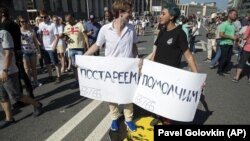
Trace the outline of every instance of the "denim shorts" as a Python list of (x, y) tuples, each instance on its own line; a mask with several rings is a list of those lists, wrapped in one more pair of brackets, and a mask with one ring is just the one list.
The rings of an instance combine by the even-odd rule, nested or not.
[(41, 50), (42, 53), (44, 57), (44, 61), (46, 65), (49, 64), (53, 63), (51, 64), (55, 65), (58, 65), (59, 62), (58, 59), (56, 52), (55, 52), (51, 50)]
[(71, 60), (72, 66), (73, 66), (77, 65), (75, 63), (75, 56), (78, 55), (83, 55), (84, 53), (84, 48), (77, 48), (75, 49), (69, 49), (69, 56)]
[(23, 53), (23, 59), (27, 59), (31, 60), (36, 59), (36, 55), (38, 54), (34, 53)]
[(20, 88), (18, 73), (16, 73), (8, 75), (8, 80), (5, 82), (0, 82), (0, 101), (4, 101), (9, 100), (9, 96), (10, 97), (15, 101), (19, 101), (22, 97), (23, 95), (20, 89)]

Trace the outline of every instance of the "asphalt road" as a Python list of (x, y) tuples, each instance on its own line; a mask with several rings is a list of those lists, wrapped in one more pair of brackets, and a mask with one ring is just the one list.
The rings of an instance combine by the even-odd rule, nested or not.
[[(59, 84), (47, 83), (40, 87), (35, 89), (35, 93), (36, 99), (43, 103), (44, 107), (44, 112), (41, 116), (34, 118), (32, 115), (33, 106), (27, 106), (20, 109), (13, 110), (14, 116), (17, 121), (17, 123), (0, 130), (0, 137), (1, 141), (40, 141), (49, 140), (54, 141), (58, 140), (69, 141), (82, 141), (84, 140), (97, 141), (101, 140), (106, 141), (110, 139), (109, 135), (114, 136), (120, 136), (120, 135), (109, 133), (110, 120), (108, 114), (109, 111), (107, 103), (93, 100), (82, 97), (79, 94), (79, 90), (75, 88), (71, 89), (70, 85), (74, 82), (74, 77), (71, 71), (70, 73), (63, 74), (63, 82)], [(210, 110), (214, 112), (210, 116), (204, 112), (204, 106), (200, 103), (197, 110), (194, 121), (188, 124), (202, 124), (206, 125), (211, 124), (250, 124), (250, 86), (247, 82), (247, 77), (245, 76), (236, 84), (231, 81), (235, 72), (235, 68), (232, 68), (229, 75), (225, 77), (219, 77), (216, 73), (216, 69), (209, 69), (209, 64), (202, 61), (206, 56), (205, 48), (206, 44), (205, 32), (204, 29), (200, 29), (201, 34), (197, 39), (196, 48), (198, 49), (196, 54), (194, 54), (199, 70), (199, 72), (207, 74), (205, 93), (205, 98)], [(146, 36), (139, 36), (139, 52), (142, 57), (152, 51), (153, 43), (153, 35), (151, 30), (148, 30)], [(43, 73), (38, 76), (39, 79), (42, 83), (48, 75)], [(135, 117), (142, 113), (141, 109), (136, 108)], [(0, 109), (0, 120), (4, 120), (4, 113)], [(183, 68), (188, 69), (185, 59), (183, 59)], [(236, 63), (236, 57), (235, 54), (232, 58), (234, 66)]]

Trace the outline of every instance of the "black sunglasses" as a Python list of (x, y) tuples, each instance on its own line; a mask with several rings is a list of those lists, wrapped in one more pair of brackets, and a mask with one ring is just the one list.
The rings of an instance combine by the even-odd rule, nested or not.
[(48, 17), (46, 16), (42, 16), (40, 17), (46, 19)]
[(28, 21), (20, 21), (20, 23), (26, 23)]

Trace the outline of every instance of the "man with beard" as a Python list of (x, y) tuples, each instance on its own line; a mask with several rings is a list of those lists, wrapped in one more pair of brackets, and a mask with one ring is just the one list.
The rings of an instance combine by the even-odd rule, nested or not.
[(235, 35), (235, 27), (233, 23), (236, 20), (237, 16), (237, 11), (234, 9), (230, 10), (229, 9), (228, 16), (228, 20), (224, 22), (220, 25), (219, 34), (221, 39), (220, 41), (221, 53), (221, 57), (219, 61), (219, 64), (217, 72), (218, 75), (221, 76), (225, 77), (225, 74), (227, 74), (227, 70), (226, 69), (230, 63), (232, 54), (234, 41), (235, 41), (239, 38)]

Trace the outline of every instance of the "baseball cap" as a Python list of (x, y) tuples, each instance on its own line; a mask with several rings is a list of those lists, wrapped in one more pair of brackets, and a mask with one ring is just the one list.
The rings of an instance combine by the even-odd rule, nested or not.
[(211, 15), (211, 19), (218, 17), (217, 16), (217, 14), (216, 13), (212, 13)]
[(95, 17), (92, 13), (89, 17), (89, 19), (95, 19)]

